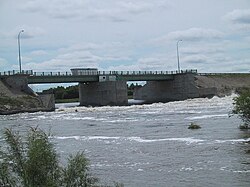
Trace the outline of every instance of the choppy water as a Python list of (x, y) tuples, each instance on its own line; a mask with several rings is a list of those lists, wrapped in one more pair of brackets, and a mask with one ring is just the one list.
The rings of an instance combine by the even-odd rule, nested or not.
[[(29, 126), (38, 126), (46, 131), (50, 130), (54, 136), (53, 140), (61, 157), (63, 163), (68, 155), (80, 151), (84, 151), (91, 162), (91, 171), (105, 183), (109, 184), (113, 181), (118, 181), (123, 183), (127, 186), (141, 186), (145, 187), (150, 186), (165, 187), (186, 186), (237, 186), (246, 187), (250, 186), (250, 155), (246, 153), (250, 145), (246, 143), (250, 140), (248, 131), (241, 131), (236, 127), (242, 122), (235, 116), (229, 118), (229, 114), (232, 109), (232, 96), (224, 98), (198, 99), (167, 103), (166, 104), (160, 103), (148, 105), (138, 105), (122, 107), (99, 107), (95, 108), (77, 107), (72, 107), (68, 108), (68, 105), (58, 105), (59, 109), (55, 112), (45, 113), (18, 114), (9, 116), (0, 116), (0, 128), (9, 127), (25, 132)], [(200, 130), (189, 130), (187, 127), (192, 121), (202, 126)]]

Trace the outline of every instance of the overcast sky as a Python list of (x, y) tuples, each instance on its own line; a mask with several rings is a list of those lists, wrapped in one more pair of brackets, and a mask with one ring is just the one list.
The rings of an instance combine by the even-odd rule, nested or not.
[(21, 49), (23, 69), (32, 69), (36, 71), (68, 71), (72, 68), (81, 67), (93, 67), (103, 70), (177, 70), (176, 44), (179, 39), (184, 41), (179, 42), (180, 62), (181, 69), (196, 69), (200, 72), (250, 72), (250, 0), (0, 0), (0, 71), (19, 69), (18, 62), (18, 56), (17, 35), (22, 29), (26, 30), (21, 35)]

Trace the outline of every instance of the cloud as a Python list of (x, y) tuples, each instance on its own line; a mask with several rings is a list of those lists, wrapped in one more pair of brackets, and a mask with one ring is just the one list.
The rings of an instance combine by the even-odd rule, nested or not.
[(0, 69), (3, 70), (7, 67), (8, 63), (6, 59), (2, 58), (0, 58)]
[(183, 63), (196, 64), (204, 64), (208, 62), (208, 57), (204, 55), (200, 54), (195, 54), (197, 55), (193, 55), (183, 56), (185, 57), (181, 58), (181, 61), (185, 62)]
[(238, 10), (232, 10), (234, 11), (230, 12), (224, 16), (224, 18), (230, 21), (235, 24), (250, 24), (250, 9), (241, 10), (237, 9)]
[(116, 22), (120, 22), (127, 21), (127, 15), (136, 15), (146, 13), (159, 8), (163, 8), (167, 7), (167, 2), (163, 0), (155, 0), (154, 2), (147, 0), (127, 1), (129, 0), (115, 0), (117, 1), (109, 0), (102, 1), (80, 0), (42, 0), (44, 1), (36, 0), (25, 2), (19, 10), (29, 13), (37, 13), (44, 14), (48, 16), (53, 18), (64, 19), (79, 19), (83, 18), (102, 19), (107, 19)]
[(225, 20), (232, 24), (236, 29), (245, 30), (250, 30), (250, 9), (236, 9), (226, 14), (223, 18)]
[(51, 17), (64, 19), (67, 18), (73, 18), (79, 16), (80, 11), (83, 7), (84, 4), (82, 3), (85, 1), (77, 0), (69, 0), (71, 1), (65, 0), (42, 0), (44, 1), (38, 0), (30, 0), (26, 2), (21, 5), (20, 10), (21, 11), (28, 13), (39, 13), (45, 15), (47, 15)]
[[(43, 60), (45, 54), (48, 52), (41, 50), (34, 51), (28, 54), (24, 54), (26, 55), (22, 58), (28, 59), (30, 60), (23, 60), (23, 67), (26, 69), (33, 69), (36, 71), (68, 71), (72, 68), (82, 67), (93, 68), (97, 68), (102, 69), (102, 67), (108, 68), (108, 64), (109, 65), (113, 63), (118, 64), (116, 63), (131, 61), (130, 57), (126, 55), (121, 55), (114, 50), (120, 50), (116, 47), (122, 48), (121, 44), (119, 43), (103, 44), (88, 43), (84, 44), (77, 44), (70, 46), (67, 48), (62, 48), (57, 51), (57, 55), (47, 60), (39, 61), (40, 56)], [(102, 53), (105, 48), (105, 54)], [(102, 51), (101, 53), (97, 51)]]
[(49, 53), (43, 50), (34, 50), (36, 51), (31, 51), (30, 55), (34, 57), (46, 55)]
[(25, 68), (26, 69), (32, 69), (42, 71), (69, 71), (70, 68), (83, 67), (98, 67), (98, 62), (100, 61), (100, 57), (97, 56), (92, 54), (91, 52), (85, 51), (79, 52), (81, 51), (76, 51), (76, 52), (61, 54), (60, 54), (54, 58), (46, 61), (34, 63), (27, 63), (23, 65)]
[(212, 29), (196, 28), (191, 28), (186, 30), (181, 31), (177, 31), (171, 32), (164, 36), (163, 36), (153, 40), (156, 42), (169, 41), (175, 41), (179, 40), (188, 41), (198, 41), (215, 39), (219, 39), (223, 37), (224, 35), (223, 33), (217, 30)]
[(18, 34), (21, 30), (23, 30), (25, 31), (21, 33), (20, 37), (23, 39), (28, 39), (36, 37), (42, 36), (46, 34), (46, 31), (43, 29), (39, 27), (35, 27), (27, 25), (24, 25), (17, 27), (13, 29), (10, 31), (1, 31), (0, 35), (1, 35), (5, 38), (10, 38), (8, 37), (17, 38)]
[(196, 43), (193, 43), (186, 46), (186, 45), (184, 46), (180, 45), (179, 48), (180, 53), (187, 55), (191, 55), (202, 54), (211, 55), (225, 53), (225, 43), (223, 42), (219, 42), (221, 43), (206, 43), (201, 45), (199, 42), (197, 46)]
[(167, 59), (167, 57), (160, 55), (155, 55), (152, 57), (145, 57), (137, 59), (136, 58), (132, 64), (112, 66), (109, 67), (110, 70), (127, 71), (169, 71), (174, 69), (174, 67), (173, 63), (169, 63), (169, 59)]

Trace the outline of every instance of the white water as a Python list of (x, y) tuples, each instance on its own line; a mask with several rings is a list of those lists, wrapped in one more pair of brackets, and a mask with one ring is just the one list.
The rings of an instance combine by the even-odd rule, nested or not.
[[(250, 161), (249, 154), (245, 154), (249, 147), (249, 131), (241, 131), (237, 128), (242, 122), (235, 116), (229, 117), (233, 107), (233, 100), (234, 95), (231, 96), (222, 98), (215, 97), (211, 99), (201, 98), (175, 102), (165, 103), (158, 103), (147, 105), (138, 105), (115, 107), (108, 107), (110, 106), (91, 108), (64, 104), (58, 105), (58, 109), (54, 112), (44, 113), (45, 112), (18, 114), (7, 116), (0, 116), (1, 129), (7, 127), (11, 127), (25, 133), (30, 126), (37, 126), (52, 133), (51, 140), (55, 143), (57, 150), (61, 157), (62, 163), (65, 163), (68, 155), (80, 151), (84, 151), (91, 163), (91, 171), (99, 177), (103, 182), (111, 184), (115, 181), (123, 182), (127, 186), (186, 186), (239, 186), (248, 187), (250, 183), (249, 175), (250, 169)], [(192, 122), (199, 124), (202, 128), (198, 130), (191, 130), (186, 127)], [(3, 138), (0, 136), (1, 143)]]

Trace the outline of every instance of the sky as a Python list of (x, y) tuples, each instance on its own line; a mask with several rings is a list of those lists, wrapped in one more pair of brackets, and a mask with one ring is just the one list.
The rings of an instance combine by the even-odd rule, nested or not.
[(179, 43), (180, 69), (197, 69), (200, 73), (208, 72), (240, 72), (245, 73), (250, 71), (250, 0), (120, 0), (0, 0), (0, 71), (19, 70), (17, 35), (23, 28), (24, 32), (20, 34), (22, 63), (22, 69), (27, 70), (33, 70), (38, 72), (63, 71), (68, 71), (72, 68), (97, 68), (102, 71), (135, 71), (152, 70), (168, 71), (177, 70), (177, 41), (182, 39)]

